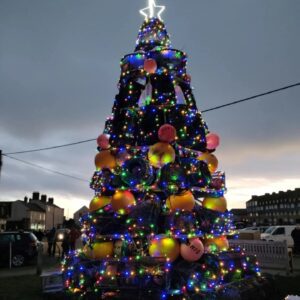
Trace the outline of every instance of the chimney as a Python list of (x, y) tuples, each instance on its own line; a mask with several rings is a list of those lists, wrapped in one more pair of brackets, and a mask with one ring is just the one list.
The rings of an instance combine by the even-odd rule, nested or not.
[(40, 193), (38, 192), (33, 192), (32, 199), (33, 200), (39, 200)]
[[(47, 201), (47, 195), (41, 195), (41, 202), (46, 203)], [(50, 199), (49, 198), (49, 200), (50, 200)]]
[(54, 203), (54, 198), (49, 198), (48, 200), (48, 204), (49, 204), (53, 205)]
[(24, 197), (24, 203), (27, 204), (28, 202), (28, 197)]

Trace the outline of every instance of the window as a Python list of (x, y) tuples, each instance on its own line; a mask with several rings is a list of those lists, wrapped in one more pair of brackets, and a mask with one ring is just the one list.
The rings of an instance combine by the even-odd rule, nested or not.
[(269, 227), (265, 232), (265, 233), (272, 234), (272, 233), (274, 229), (274, 227)]
[(31, 241), (37, 241), (38, 240), (36, 236), (34, 234), (30, 233), (29, 236), (28, 236)]
[(14, 236), (16, 241), (20, 241), (22, 238), (20, 234), (17, 234)]
[(2, 234), (4, 235), (0, 235), (0, 244), (9, 244), (10, 242), (14, 242), (14, 235), (10, 234)]
[(274, 235), (281, 235), (285, 234), (285, 228), (284, 227), (281, 227), (277, 228), (273, 234)]

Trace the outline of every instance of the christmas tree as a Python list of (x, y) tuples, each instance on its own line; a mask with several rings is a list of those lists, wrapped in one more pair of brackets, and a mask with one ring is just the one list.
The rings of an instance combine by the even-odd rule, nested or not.
[(115, 99), (112, 115), (106, 122), (104, 133), (100, 135), (97, 141), (99, 151), (95, 159), (96, 170), (91, 181), (91, 187), (96, 193), (90, 204), (90, 213), (82, 218), (83, 250), (68, 255), (63, 262), (66, 289), (70, 292), (83, 296), (88, 294), (100, 295), (104, 298), (125, 299), (155, 299), (174, 297), (187, 297), (179, 299), (206, 299), (219, 288), (228, 283), (257, 275), (258, 270), (256, 261), (239, 250), (229, 248), (227, 237), (233, 230), (231, 219), (224, 196), (225, 190), (225, 175), (218, 170), (218, 160), (213, 153), (219, 144), (219, 138), (215, 133), (210, 133), (198, 110), (191, 86), (191, 79), (186, 70), (187, 57), (184, 52), (172, 48), (169, 36), (161, 17), (164, 6), (156, 6), (154, 0), (149, 0), (149, 7), (140, 11), (146, 17), (139, 32), (135, 52), (124, 57), (121, 62), (121, 76), (119, 82), (119, 92)]

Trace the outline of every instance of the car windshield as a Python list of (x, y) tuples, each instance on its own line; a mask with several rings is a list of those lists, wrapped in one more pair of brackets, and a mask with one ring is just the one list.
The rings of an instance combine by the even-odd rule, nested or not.
[(254, 230), (257, 228), (253, 227), (247, 227), (241, 230), (244, 231)]
[(247, 228), (243, 228), (243, 229), (240, 230), (242, 231), (247, 230)]
[(273, 231), (275, 227), (273, 226), (269, 227), (265, 232), (266, 233), (271, 234)]
[(31, 240), (33, 241), (37, 241), (38, 240), (36, 236), (32, 233), (29, 234)]

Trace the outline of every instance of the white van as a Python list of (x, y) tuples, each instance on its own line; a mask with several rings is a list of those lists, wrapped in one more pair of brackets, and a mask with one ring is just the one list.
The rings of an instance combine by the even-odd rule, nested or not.
[(265, 232), (261, 234), (261, 238), (262, 240), (271, 241), (286, 241), (288, 246), (289, 247), (293, 247), (294, 242), (293, 241), (291, 234), (291, 233), (296, 226), (294, 225), (284, 225), (280, 226), (272, 226), (268, 228)]

